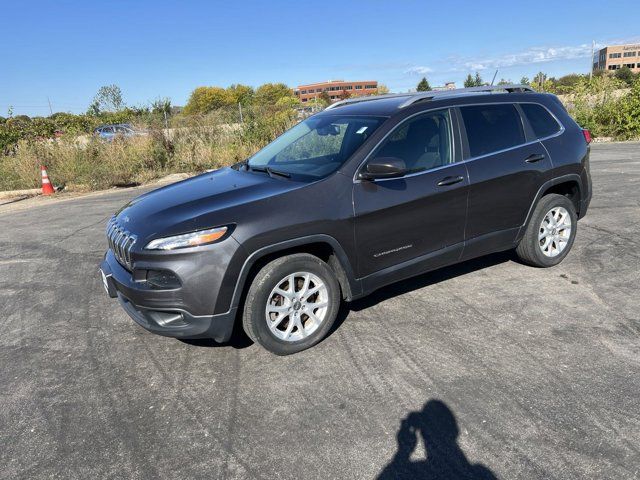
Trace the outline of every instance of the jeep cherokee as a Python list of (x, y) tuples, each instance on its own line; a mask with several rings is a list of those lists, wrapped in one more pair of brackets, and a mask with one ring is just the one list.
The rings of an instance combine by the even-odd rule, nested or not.
[(123, 207), (107, 224), (108, 249), (100, 268), (105, 289), (137, 323), (153, 333), (186, 339), (208, 337), (223, 343), (229, 339), (237, 317), (250, 338), (272, 352), (283, 355), (297, 352), (318, 343), (331, 329), (342, 300), (351, 301), (393, 282), (489, 253), (513, 249), (524, 263), (539, 267), (555, 266), (566, 257), (575, 239), (578, 219), (586, 214), (592, 191), (589, 170), (590, 134), (575, 123), (554, 95), (536, 93), (526, 86), (515, 85), (355, 98), (341, 101), (297, 124), (248, 160), (143, 194)]

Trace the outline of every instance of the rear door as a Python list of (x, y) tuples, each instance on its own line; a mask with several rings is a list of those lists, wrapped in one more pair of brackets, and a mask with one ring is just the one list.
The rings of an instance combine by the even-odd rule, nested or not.
[[(416, 261), (421, 264), (407, 267), (415, 269), (409, 273), (414, 274), (428, 267), (429, 259), (424, 259), (424, 255), (433, 254), (434, 260), (446, 247), (463, 244), (467, 196), (467, 172), (463, 163), (455, 161), (457, 152), (451, 113), (448, 108), (417, 115), (406, 120), (398, 125), (368, 158), (393, 157), (402, 159), (409, 170), (405, 176), (400, 178), (380, 179), (373, 181), (357, 180), (354, 186), (353, 196), (355, 216), (355, 229), (359, 276), (364, 277), (390, 267), (398, 267), (404, 262)], [(449, 249), (452, 258), (456, 259), (461, 252)]]
[(488, 240), (485, 250), (492, 250), (507, 246), (514, 241), (519, 227), (523, 224), (529, 209), (546, 172), (552, 167), (544, 146), (526, 133), (521, 111), (517, 105), (510, 103), (482, 104), (458, 107), (463, 130), (466, 134), (465, 150), (466, 162), (469, 175), (469, 205), (465, 238), (473, 248), (474, 240)]

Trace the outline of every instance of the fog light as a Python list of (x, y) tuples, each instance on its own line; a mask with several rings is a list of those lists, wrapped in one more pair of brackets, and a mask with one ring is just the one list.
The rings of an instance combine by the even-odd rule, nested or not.
[(188, 325), (184, 320), (183, 314), (179, 312), (148, 311), (147, 315), (155, 321), (159, 325), (163, 327), (180, 327)]
[(182, 285), (176, 274), (170, 271), (166, 270), (148, 270), (146, 278), (147, 283), (153, 288), (162, 289), (173, 289), (178, 288)]

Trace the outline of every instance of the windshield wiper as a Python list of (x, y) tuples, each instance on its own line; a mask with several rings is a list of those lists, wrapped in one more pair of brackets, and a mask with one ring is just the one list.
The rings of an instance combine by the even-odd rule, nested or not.
[(246, 165), (247, 169), (254, 171), (267, 173), (271, 178), (275, 175), (281, 176), (287, 178), (291, 178), (291, 173), (276, 170), (268, 166), (260, 167), (262, 166), (252, 166), (247, 161)]
[(268, 170), (267, 171), (271, 176), (276, 175), (281, 176), (287, 178), (291, 178), (291, 174), (287, 172), (276, 170), (270, 167), (264, 167)]

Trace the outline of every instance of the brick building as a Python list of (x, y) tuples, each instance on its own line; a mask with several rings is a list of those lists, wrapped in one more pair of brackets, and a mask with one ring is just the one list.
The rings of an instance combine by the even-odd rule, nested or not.
[(621, 45), (607, 46), (601, 49), (594, 55), (593, 62), (593, 71), (603, 70), (608, 71), (614, 71), (625, 66), (629, 68), (635, 73), (640, 72), (640, 44), (628, 44), (626, 45)]
[(313, 102), (314, 98), (318, 97), (325, 90), (332, 101), (338, 101), (343, 93), (346, 92), (351, 96), (359, 96), (376, 94), (378, 86), (378, 81), (357, 81), (351, 82), (340, 80), (330, 80), (325, 82), (303, 85), (298, 86), (294, 91), (302, 103)]

